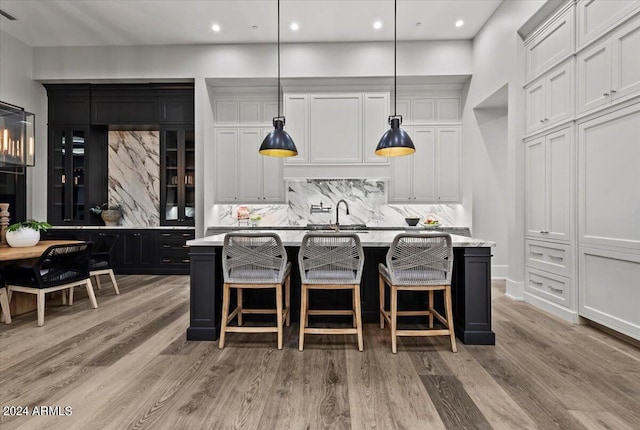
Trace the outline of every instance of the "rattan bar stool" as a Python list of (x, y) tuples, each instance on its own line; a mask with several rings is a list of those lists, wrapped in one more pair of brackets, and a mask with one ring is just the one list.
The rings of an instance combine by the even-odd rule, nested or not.
[[(224, 240), (222, 255), (222, 269), (224, 278), (221, 328), (219, 343), (219, 348), (224, 348), (226, 333), (231, 332), (262, 333), (269, 332), (276, 332), (278, 349), (283, 349), (283, 318), (288, 327), (290, 323), (290, 277), (291, 263), (287, 261), (287, 254), (279, 236), (274, 233), (228, 233)], [(276, 301), (276, 309), (249, 309), (243, 308), (243, 289), (268, 289), (275, 289)], [(243, 327), (242, 314), (276, 314), (276, 326), (264, 327)], [(237, 290), (237, 307), (229, 314), (230, 292), (232, 288)], [(231, 326), (227, 325), (237, 316), (239, 326)], [(284, 308), (282, 285), (284, 284)]]
[[(359, 352), (363, 350), (363, 343), (360, 292), (360, 285), (364, 263), (364, 254), (359, 237), (355, 234), (341, 233), (307, 233), (303, 238), (298, 257), (302, 288), (301, 293), (301, 300), (299, 350), (303, 351), (305, 334), (357, 334)], [(309, 290), (336, 290), (339, 289), (352, 289), (352, 310), (330, 310), (308, 309), (309, 297)], [(308, 322), (308, 315), (353, 315), (353, 328), (310, 328)]]
[[(450, 234), (400, 234), (395, 237), (386, 257), (386, 266), (380, 262), (379, 267), (380, 328), (384, 329), (385, 319), (391, 327), (392, 353), (397, 353), (396, 340), (397, 336), (438, 336), (445, 335), (450, 337), (452, 351), (457, 352), (452, 312), (451, 283), (453, 260), (453, 253)], [(398, 291), (428, 291), (428, 309), (413, 311), (397, 311)], [(421, 315), (428, 316), (429, 330), (397, 330), (397, 316), (418, 316)], [(434, 291), (444, 291), (445, 317), (434, 310)], [(385, 285), (390, 286), (390, 311), (385, 311)], [(445, 329), (433, 329), (433, 323), (434, 316), (445, 325)]]

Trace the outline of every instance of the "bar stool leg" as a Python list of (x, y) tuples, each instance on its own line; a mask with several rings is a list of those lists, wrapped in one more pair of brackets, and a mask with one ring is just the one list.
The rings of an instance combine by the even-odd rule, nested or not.
[(303, 351), (304, 343), (304, 339), (305, 323), (307, 315), (307, 310), (308, 290), (305, 284), (302, 284), (301, 295), (301, 302), (300, 321), (299, 344), (299, 351)]
[(385, 311), (385, 282), (381, 275), (379, 275), (379, 287), (380, 317), (380, 329), (384, 329), (385, 323), (384, 313)]
[(277, 328), (277, 338), (278, 348), (280, 351), (283, 347), (283, 304), (282, 289), (282, 285), (278, 283), (275, 285), (276, 289), (276, 306)]
[(286, 279), (285, 280), (285, 292), (286, 322), (285, 322), (287, 327), (291, 326), (290, 325), (290, 275), (287, 275)]
[(44, 324), (45, 301), (45, 295), (43, 290), (39, 290), (37, 293), (37, 318), (38, 322), (37, 325), (39, 326), (43, 326)]
[(429, 316), (428, 314), (429, 320), (429, 329), (433, 328), (433, 324), (434, 298), (434, 291), (429, 289), (428, 294), (428, 304)]
[(454, 330), (454, 325), (452, 315), (452, 305), (451, 288), (450, 284), (445, 287), (445, 303), (447, 323), (449, 330), (452, 349), (453, 353), (457, 352), (456, 342)]
[(242, 288), (238, 288), (236, 289), (237, 293), (237, 304), (238, 312), (237, 314), (238, 326), (242, 326), (243, 322), (242, 310), (243, 302), (243, 290)]
[(357, 323), (356, 308), (356, 294), (355, 287), (352, 292), (352, 325), (355, 329), (356, 328), (358, 327)]
[(220, 349), (224, 348), (225, 342), (225, 336), (227, 328), (227, 322), (229, 311), (229, 301), (230, 289), (229, 284), (225, 283), (223, 286), (223, 297), (222, 310), (221, 331), (219, 341), (219, 347)]
[(363, 351), (363, 334), (362, 327), (361, 308), (360, 285), (358, 284), (354, 286), (353, 294), (355, 305), (355, 314), (356, 324), (358, 343), (358, 347), (359, 351)]
[(397, 350), (397, 338), (396, 334), (397, 326), (397, 289), (395, 286), (391, 286), (391, 305), (390, 303), (391, 309), (391, 325), (392, 347), (392, 353), (396, 354)]

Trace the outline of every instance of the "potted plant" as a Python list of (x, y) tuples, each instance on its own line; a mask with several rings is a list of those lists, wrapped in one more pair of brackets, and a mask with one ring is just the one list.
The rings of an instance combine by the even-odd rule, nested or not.
[(97, 206), (90, 208), (90, 211), (95, 214), (100, 215), (106, 226), (117, 226), (119, 220), (122, 215), (122, 209), (121, 205), (108, 205), (107, 203), (103, 203), (101, 206)]
[(28, 220), (10, 225), (7, 230), (6, 237), (7, 243), (12, 247), (27, 247), (36, 245), (40, 239), (40, 231), (45, 231), (52, 226), (48, 223), (43, 221), (37, 221), (29, 218)]

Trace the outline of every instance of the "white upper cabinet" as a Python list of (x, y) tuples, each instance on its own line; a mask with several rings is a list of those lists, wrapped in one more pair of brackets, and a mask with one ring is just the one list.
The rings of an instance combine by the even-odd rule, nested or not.
[(226, 126), (227, 125), (251, 125), (270, 124), (273, 118), (277, 113), (277, 101), (268, 99), (233, 99), (221, 98), (214, 101), (214, 120), (216, 125)]
[(578, 113), (584, 113), (601, 106), (605, 106), (631, 96), (637, 95), (640, 91), (640, 14), (605, 38), (595, 43), (579, 53), (577, 57)]
[(253, 129), (240, 129), (238, 136), (238, 173), (237, 180), (239, 188), (239, 198), (244, 202), (250, 202), (257, 203), (263, 201), (262, 188), (262, 163), (264, 158), (272, 158), (260, 155), (258, 151), (263, 137), (259, 128)]
[[(262, 174), (259, 179), (262, 184), (262, 199), (264, 203), (282, 203), (286, 201), (283, 174), (283, 159), (280, 157), (276, 157), (257, 155), (261, 158), (262, 164)], [(261, 131), (259, 143), (258, 146), (264, 138), (273, 128), (266, 128)], [(254, 153), (258, 153), (256, 149)]]
[(569, 241), (571, 236), (571, 205), (572, 169), (571, 158), (572, 146), (571, 129), (567, 128), (526, 142), (525, 163), (525, 191), (526, 197), (525, 213), (526, 235), (530, 237)]
[(234, 129), (216, 129), (215, 134), (215, 152), (216, 182), (215, 186), (216, 192), (215, 200), (219, 203), (234, 203), (238, 201), (238, 152), (238, 130)]
[(460, 98), (438, 98), (436, 102), (436, 114), (437, 112), (436, 122), (441, 123), (455, 123), (459, 122), (461, 118), (460, 111)]
[(382, 136), (389, 128), (388, 120), (389, 112), (389, 98), (388, 93), (364, 93), (364, 161), (367, 163), (388, 163), (388, 159), (375, 154), (375, 150), (379, 141)]
[(575, 46), (574, 19), (574, 6), (572, 5), (565, 8), (558, 14), (553, 17), (546, 23), (541, 26), (541, 28), (525, 41), (526, 57), (526, 80), (532, 79), (540, 73), (550, 68), (572, 54)]
[(640, 0), (580, 0), (577, 5), (577, 48), (579, 49), (599, 37), (619, 23), (623, 19), (631, 14), (635, 11), (640, 8)]
[(395, 157), (391, 159), (390, 190), (389, 203), (431, 203), (460, 202), (460, 126), (449, 127), (407, 126), (406, 130), (410, 135), (416, 148), (416, 152), (409, 156)]
[(237, 100), (215, 100), (214, 116), (215, 124), (222, 125), (233, 125), (237, 124), (239, 119), (238, 102)]
[(573, 85), (573, 60), (568, 61), (548, 72), (530, 84), (525, 88), (526, 111), (526, 134), (548, 127), (573, 117), (574, 96)]
[(640, 103), (631, 106), (583, 123), (578, 126), (578, 184), (578, 231), (581, 244), (604, 245), (640, 250)]
[(436, 107), (436, 98), (416, 98), (412, 100), (412, 108), (411, 106), (412, 115), (411, 119), (412, 123), (433, 123), (436, 119), (436, 115), (435, 111)]
[(285, 129), (293, 140), (298, 151), (298, 155), (294, 157), (287, 157), (284, 164), (305, 164), (309, 162), (309, 98), (308, 94), (286, 94), (284, 98)]

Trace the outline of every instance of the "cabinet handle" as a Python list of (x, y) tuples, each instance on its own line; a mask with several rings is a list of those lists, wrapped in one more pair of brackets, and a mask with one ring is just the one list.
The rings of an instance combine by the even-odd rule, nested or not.
[(162, 236), (165, 237), (169, 237), (172, 235), (169, 233), (162, 233)]
[(609, 92), (605, 92), (604, 94), (603, 92), (603, 96), (607, 97), (608, 96), (611, 94)]
[(169, 259), (162, 259), (162, 262), (165, 263), (169, 263), (172, 261)]
[(182, 237), (189, 237), (192, 235), (189, 233), (184, 233), (183, 232)]
[(182, 262), (184, 263), (188, 263), (191, 261), (188, 259), (183, 259)]
[(550, 232), (543, 230), (541, 230), (540, 233), (543, 234), (547, 234)]
[(554, 292), (559, 293), (563, 293), (563, 289), (555, 288), (551, 286), (548, 286), (549, 289)]
[(164, 244), (166, 245), (162, 245), (162, 248), (170, 248), (171, 246), (172, 245), (168, 245)]
[(615, 94), (617, 91), (614, 89), (613, 88), (610, 92), (612, 93), (610, 94)]
[(186, 174), (184, 177), (184, 183), (185, 185), (188, 184), (188, 178)]
[(70, 222), (73, 220), (69, 218), (65, 218), (64, 220), (63, 218), (63, 222)]
[(533, 280), (530, 280), (530, 283), (534, 285), (542, 286), (543, 284), (542, 282), (538, 282)]
[(61, 183), (64, 184), (66, 183), (66, 177), (63, 173), (63, 175), (61, 175)]
[(544, 119), (540, 119), (540, 123), (544, 123), (546, 121)]
[(549, 255), (549, 258), (559, 260), (563, 260), (564, 258), (564, 257), (552, 255)]
[(190, 246), (186, 245), (182, 245), (182, 248), (190, 248)]
[(544, 254), (540, 252), (536, 252), (530, 251), (530, 254), (533, 255), (537, 255), (541, 256)]

